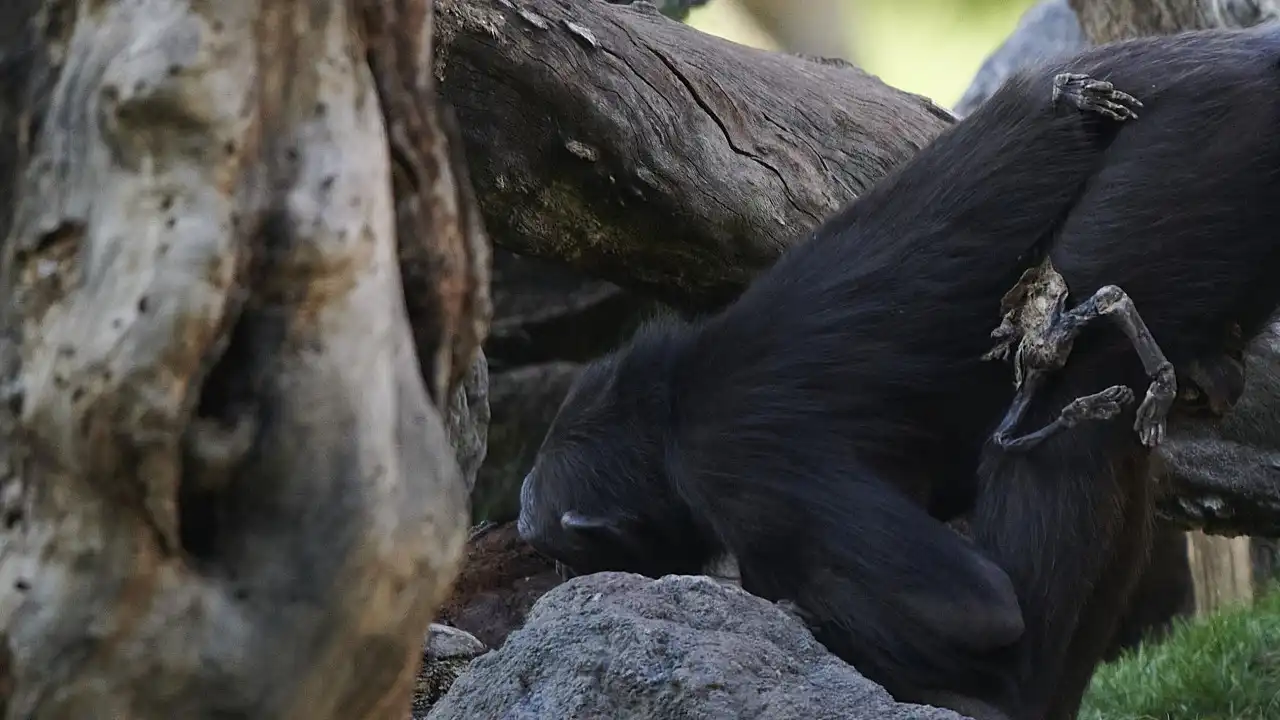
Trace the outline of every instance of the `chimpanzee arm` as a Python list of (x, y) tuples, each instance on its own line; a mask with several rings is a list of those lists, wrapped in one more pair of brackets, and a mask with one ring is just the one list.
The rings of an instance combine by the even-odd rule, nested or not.
[(742, 585), (749, 592), (769, 600), (787, 600), (827, 647), (902, 700), (926, 697), (925, 691), (963, 691), (968, 687), (1001, 685), (1012, 674), (999, 659), (1001, 651), (1019, 640), (1023, 627), (1020, 608), (1009, 577), (965, 539), (935, 519), (891, 485), (874, 476), (848, 477), (848, 465), (833, 464), (823, 470), (805, 469), (803, 460), (797, 463), (763, 463), (741, 464), (720, 474), (702, 473), (697, 482), (681, 483), (684, 499), (708, 520), (722, 545), (737, 559)]

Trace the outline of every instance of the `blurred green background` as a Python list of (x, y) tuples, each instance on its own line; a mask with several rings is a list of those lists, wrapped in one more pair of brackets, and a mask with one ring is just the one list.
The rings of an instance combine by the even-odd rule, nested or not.
[[(850, 0), (855, 6), (855, 19), (846, 30), (860, 66), (896, 87), (928, 96), (949, 108), (958, 100), (985, 57), (1001, 43), (1014, 28), (1020, 15), (1033, 4), (1033, 0)], [(689, 24), (709, 33), (752, 46), (775, 49), (775, 44), (733, 0), (712, 0), (708, 6), (696, 9), (689, 15)], [(804, 12), (805, 0), (791, 0), (796, 12)]]

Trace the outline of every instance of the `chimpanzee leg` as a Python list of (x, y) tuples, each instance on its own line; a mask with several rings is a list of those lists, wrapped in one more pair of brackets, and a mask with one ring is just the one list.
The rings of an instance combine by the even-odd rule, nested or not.
[(1035, 392), (1046, 376), (1040, 371), (1033, 371), (1016, 395), (1010, 409), (992, 437), (996, 445), (1009, 452), (1027, 452), (1058, 432), (1074, 427), (1083, 421), (1112, 419), (1134, 400), (1132, 389), (1122, 385), (1112, 386), (1100, 392), (1078, 398), (1065, 406), (1056, 419), (1040, 429), (1022, 436), (1010, 437), (1011, 433), (1024, 414)]
[(1011, 720), (1009, 715), (986, 702), (955, 693), (944, 691), (936, 691), (922, 694), (912, 700), (917, 704), (931, 705), (935, 707), (948, 709), (974, 720)]
[[(1034, 453), (1007, 453), (992, 446), (984, 455), (979, 471), (982, 484), (971, 519), (972, 537), (983, 553), (1006, 571), (1016, 587), (1026, 629), (1020, 641), (1017, 666), (1017, 698), (995, 702), (1000, 709), (1017, 720), (1057, 720), (1056, 708), (1072, 704), (1069, 691), (1095, 666), (1103, 649), (1079, 637), (1110, 639), (1106, 616), (1123, 612), (1126, 587), (1107, 586), (1110, 573), (1120, 568), (1117, 551), (1130, 531), (1129, 484), (1150, 481), (1134, 471), (1145, 451), (1125, 430), (1106, 423), (1087, 423), (1048, 438)], [(1032, 421), (1048, 417), (1046, 410), (1072, 396), (1095, 375), (1097, 368), (1070, 364), (1063, 370), (1063, 381), (1041, 392), (1027, 414)], [(1132, 563), (1129, 569), (1136, 573), (1142, 564)]]
[(1068, 647), (1063, 667), (1045, 720), (1074, 720), (1077, 716), (1082, 699), (1097, 666), (1108, 650), (1121, 615), (1117, 610), (1129, 607), (1135, 589), (1149, 562), (1153, 531), (1154, 501), (1146, 460), (1135, 460), (1130, 465), (1121, 491), (1125, 492), (1123, 522), (1115, 539), (1109, 562), (1099, 577), (1077, 619), (1076, 631)]

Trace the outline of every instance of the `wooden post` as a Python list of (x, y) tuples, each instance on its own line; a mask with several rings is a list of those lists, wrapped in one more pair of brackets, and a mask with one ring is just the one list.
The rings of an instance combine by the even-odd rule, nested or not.
[(1188, 552), (1195, 589), (1196, 614), (1202, 616), (1235, 604), (1252, 602), (1254, 592), (1250, 538), (1246, 536), (1230, 537), (1207, 535), (1199, 531), (1188, 532)]

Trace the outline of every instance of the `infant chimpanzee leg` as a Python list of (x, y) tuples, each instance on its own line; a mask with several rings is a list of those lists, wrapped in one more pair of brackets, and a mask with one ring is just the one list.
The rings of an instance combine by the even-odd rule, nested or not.
[(1082, 111), (1100, 113), (1118, 122), (1138, 118), (1135, 108), (1143, 106), (1137, 98), (1115, 89), (1112, 83), (1095, 79), (1086, 74), (1078, 73), (1060, 73), (1054, 77), (1052, 99), (1053, 103), (1066, 102)]
[(1127, 404), (1133, 397), (1128, 388), (1118, 386), (1075, 400), (1064, 409), (1059, 417), (1038, 431), (1016, 438), (1008, 437), (1025, 412), (1031, 397), (1041, 384), (1038, 380), (1046, 370), (1063, 367), (1078, 334), (1090, 323), (1100, 317), (1108, 317), (1123, 331), (1133, 345), (1151, 381), (1145, 398), (1138, 411), (1134, 427), (1145, 445), (1154, 446), (1163, 439), (1168, 412), (1176, 396), (1177, 385), (1173, 367), (1153, 337), (1129, 297), (1116, 286), (1105, 286), (1080, 305), (1051, 319), (1039, 337), (1023, 337), (1016, 361), (1024, 363), (1031, 369), (1009, 411), (993, 438), (996, 444), (1007, 451), (1027, 451), (1037, 446), (1053, 433), (1069, 428), (1086, 419), (1109, 419), (1119, 412), (1120, 404)]
[(1016, 437), (1010, 437), (1017, 423), (1021, 421), (1037, 391), (1041, 387), (1046, 376), (1043, 371), (1036, 370), (1031, 372), (1017, 393), (1008, 412), (992, 436), (993, 443), (1008, 452), (1026, 452), (1034, 448), (1054, 434), (1074, 427), (1082, 422), (1106, 420), (1116, 417), (1134, 399), (1132, 391), (1124, 386), (1113, 386), (1099, 392), (1078, 398), (1068, 403), (1054, 420), (1038, 430)]

